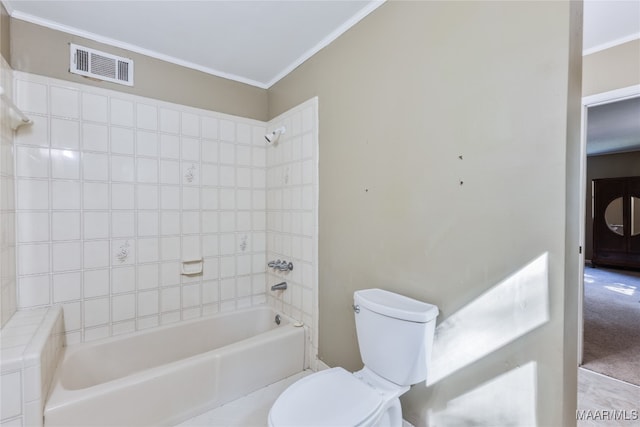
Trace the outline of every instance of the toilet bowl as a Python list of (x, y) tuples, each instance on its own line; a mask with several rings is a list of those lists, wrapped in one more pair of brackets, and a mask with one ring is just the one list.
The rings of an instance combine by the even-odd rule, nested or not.
[(302, 426), (380, 426), (399, 427), (403, 424), (399, 397), (407, 391), (411, 385), (425, 380), (438, 310), (436, 306), (418, 301), (401, 295), (378, 289), (367, 289), (354, 293), (354, 308), (359, 346), (365, 367), (353, 374), (340, 367), (320, 371), (303, 378), (290, 386), (280, 395), (270, 410), (268, 421), (269, 427)]

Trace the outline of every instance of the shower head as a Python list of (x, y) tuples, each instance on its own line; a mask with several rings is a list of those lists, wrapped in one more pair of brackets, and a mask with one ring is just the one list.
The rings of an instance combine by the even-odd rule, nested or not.
[(265, 139), (267, 144), (273, 144), (277, 143), (278, 139), (279, 139), (280, 135), (286, 133), (286, 128), (283, 126), (265, 135)]

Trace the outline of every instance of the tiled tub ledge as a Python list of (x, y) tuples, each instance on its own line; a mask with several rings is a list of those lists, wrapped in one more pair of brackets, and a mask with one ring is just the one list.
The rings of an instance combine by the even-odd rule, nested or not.
[(0, 424), (4, 426), (42, 426), (44, 402), (64, 345), (64, 329), (62, 308), (58, 306), (17, 311), (0, 331), (0, 408)]

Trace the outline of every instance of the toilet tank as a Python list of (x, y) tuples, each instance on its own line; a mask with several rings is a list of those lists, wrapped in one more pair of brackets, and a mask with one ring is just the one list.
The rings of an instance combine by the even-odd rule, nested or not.
[(399, 385), (408, 386), (425, 380), (432, 348), (436, 319), (439, 312), (437, 306), (379, 289), (367, 289), (354, 292), (354, 304), (356, 328), (360, 353), (365, 366), (380, 376)]

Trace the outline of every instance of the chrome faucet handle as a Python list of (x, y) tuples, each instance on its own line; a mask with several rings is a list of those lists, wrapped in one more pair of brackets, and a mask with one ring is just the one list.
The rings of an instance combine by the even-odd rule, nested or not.
[(277, 264), (276, 261), (271, 261), (267, 263), (268, 267), (272, 268), (276, 268)]

